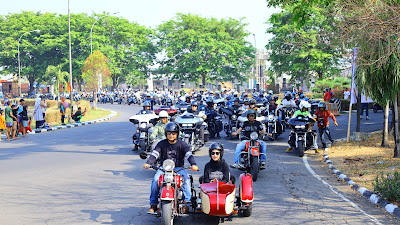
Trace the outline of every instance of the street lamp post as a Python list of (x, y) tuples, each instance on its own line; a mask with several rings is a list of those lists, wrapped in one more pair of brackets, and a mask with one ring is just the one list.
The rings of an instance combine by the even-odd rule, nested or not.
[(71, 118), (73, 114), (73, 91), (72, 74), (72, 60), (71, 43), (71, 38), (70, 21), (70, 0), (68, 0), (68, 23), (69, 41), (69, 62), (70, 72), (70, 100), (71, 114)]
[[(92, 34), (94, 25), (98, 22), (96, 21), (98, 21), (103, 18), (109, 15), (103, 15), (103, 16), (97, 19), (93, 24), (91, 28), (90, 35), (90, 39), (91, 51), (91, 55), (92, 53)], [(116, 12), (111, 15), (114, 15), (118, 13), (119, 12)]]
[(35, 32), (40, 33), (40, 30), (33, 30), (31, 31), (25, 32), (25, 33), (21, 35), (18, 41), (18, 84), (19, 94), (20, 98), (22, 96), (21, 91), (21, 85), (20, 70), (21, 70), (20, 65), (20, 43), (21, 39), (24, 35), (28, 33)]

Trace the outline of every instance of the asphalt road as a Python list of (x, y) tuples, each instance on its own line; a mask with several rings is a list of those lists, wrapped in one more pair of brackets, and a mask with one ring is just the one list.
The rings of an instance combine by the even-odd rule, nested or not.
[[(149, 204), (150, 184), (155, 171), (140, 169), (144, 161), (139, 158), (136, 152), (132, 152), (132, 144), (131, 137), (135, 127), (127, 119), (139, 110), (137, 106), (114, 105), (100, 105), (100, 107), (120, 112), (120, 116), (109, 121), (77, 128), (32, 135), (27, 138), (11, 142), (0, 142), (0, 225), (43, 224), (122, 224), (159, 224), (159, 218), (146, 214)], [(317, 155), (313, 152), (307, 152), (308, 162), (313, 170), (336, 190), (364, 211), (354, 208), (350, 203), (345, 201), (312, 175), (305, 166), (303, 160), (294, 153), (286, 153), (288, 131), (274, 142), (268, 142), (267, 158), (267, 169), (263, 170), (254, 184), (255, 198), (252, 217), (244, 218), (239, 215), (229, 219), (225, 224), (399, 224), (397, 220), (357, 195), (346, 185), (337, 181), (335, 177), (329, 173), (327, 167), (322, 161), (322, 154)], [(224, 157), (228, 163), (233, 163), (235, 146), (239, 141), (230, 141), (223, 138), (211, 140), (201, 151), (196, 153), (195, 158), (201, 171), (209, 160), (207, 146), (214, 141), (222, 142), (226, 150)], [(217, 219), (200, 214), (177, 218), (174, 224), (217, 224)], [(383, 113), (370, 113), (371, 120), (362, 122), (362, 131), (381, 130)], [(333, 138), (346, 138), (348, 114), (338, 117), (339, 127), (332, 128)], [(201, 172), (192, 172), (196, 185)], [(238, 177), (241, 172), (231, 169), (232, 174)]]

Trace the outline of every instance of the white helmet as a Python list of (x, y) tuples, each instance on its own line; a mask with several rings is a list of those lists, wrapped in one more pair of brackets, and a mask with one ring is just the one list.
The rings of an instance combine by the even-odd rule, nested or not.
[(307, 108), (311, 108), (311, 104), (309, 102), (305, 101), (301, 101), (299, 105), (300, 109)]
[(164, 110), (159, 113), (159, 118), (168, 118), (169, 116), (167, 112), (167, 111)]
[(268, 94), (273, 95), (273, 91), (271, 89), (270, 91), (269, 89)]

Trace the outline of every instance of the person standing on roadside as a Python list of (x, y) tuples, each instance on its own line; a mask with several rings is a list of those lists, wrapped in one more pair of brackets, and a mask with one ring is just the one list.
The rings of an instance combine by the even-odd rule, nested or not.
[[(23, 108), (25, 104), (25, 103), (24, 99), (20, 99), (20, 103), (18, 107), (18, 119), (19, 127), (22, 128), (22, 133), (25, 138), (25, 134), (24, 129), (25, 131), (23, 124), (22, 116)], [(17, 134), (19, 134), (19, 130), (18, 129)]]
[(7, 128), (6, 133), (8, 141), (11, 141), (12, 134), (13, 120), (12, 107), (11, 109), (12, 103), (11, 101), (7, 101), (7, 107), (5, 109), (5, 116), (6, 126)]
[(21, 117), (20, 117), (22, 122), (20, 124), (21, 129), (22, 127), (22, 131), (23, 137), (28, 137), (26, 136), (27, 130), (26, 128), (29, 126), (28, 119), (29, 119), (28, 116), (28, 107), (29, 106), (25, 105), (24, 104), (23, 109), (21, 113)]
[(363, 113), (365, 109), (366, 112), (366, 120), (369, 120), (369, 101), (368, 103), (367, 99), (363, 98), (361, 100), (361, 106), (360, 119), (362, 119)]
[(41, 99), (39, 98), (38, 97), (35, 101), (34, 115), (34, 119), (36, 122), (36, 129), (39, 129), (43, 120), (43, 114), (41, 110), (40, 103)]
[(349, 99), (351, 93), (350, 92), (347, 87), (346, 89), (345, 87), (345, 90), (343, 94), (344, 95), (344, 99)]
[(331, 117), (333, 119), (335, 127), (336, 126), (338, 126), (338, 124), (335, 117), (330, 111), (326, 110), (326, 105), (324, 102), (320, 102), (318, 106), (318, 110), (315, 113), (316, 118), (317, 116), (317, 123), (318, 127), (319, 137), (323, 146), (321, 147), (326, 148), (326, 144), (324, 136), (324, 134), (325, 132), (328, 137), (328, 138), (331, 142), (331, 146), (334, 142), (330, 134), (329, 127), (329, 117)]
[(42, 94), (41, 99), (40, 105), (43, 116), (43, 125), (45, 121), (45, 114), (47, 107), (47, 102), (43, 95)]
[(20, 138), (18, 136), (17, 138), (18, 124), (18, 105), (12, 105), (12, 115), (13, 119), (12, 134), (12, 139), (15, 140)]
[(67, 125), (64, 122), (65, 118), (67, 105), (65, 101), (65, 97), (61, 97), (60, 108), (61, 117), (61, 121), (62, 125)]
[(1, 140), (1, 135), (2, 131), (6, 130), (5, 114), (4, 110), (0, 107), (0, 142)]

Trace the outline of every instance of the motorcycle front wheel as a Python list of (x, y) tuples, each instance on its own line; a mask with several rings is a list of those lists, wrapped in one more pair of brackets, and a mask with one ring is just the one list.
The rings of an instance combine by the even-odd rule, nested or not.
[(252, 161), (250, 167), (250, 173), (252, 177), (253, 181), (256, 181), (258, 177), (259, 167), (259, 160), (258, 156), (252, 156)]
[(303, 157), (304, 155), (305, 148), (304, 146), (304, 142), (305, 141), (301, 140), (297, 142), (297, 146), (298, 146), (297, 148), (299, 153), (299, 157)]
[(161, 204), (161, 224), (164, 225), (172, 225), (173, 223), (173, 219), (174, 219), (172, 210), (174, 209), (172, 207), (173, 205), (171, 201), (162, 201)]

